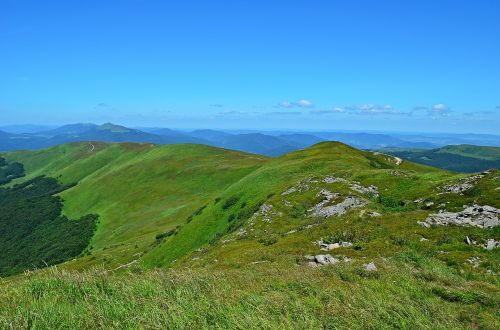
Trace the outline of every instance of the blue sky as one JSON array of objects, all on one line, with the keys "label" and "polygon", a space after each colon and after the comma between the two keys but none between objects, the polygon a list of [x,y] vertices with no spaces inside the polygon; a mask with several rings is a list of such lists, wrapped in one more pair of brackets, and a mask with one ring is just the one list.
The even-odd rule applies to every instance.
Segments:
[{"label": "blue sky", "polygon": [[0,124],[60,124],[74,122],[113,122],[127,125],[142,126],[280,129],[339,129],[499,133],[500,122],[500,0],[462,1],[335,0],[169,1],[136,0],[76,1],[52,1],[0,0]]}]

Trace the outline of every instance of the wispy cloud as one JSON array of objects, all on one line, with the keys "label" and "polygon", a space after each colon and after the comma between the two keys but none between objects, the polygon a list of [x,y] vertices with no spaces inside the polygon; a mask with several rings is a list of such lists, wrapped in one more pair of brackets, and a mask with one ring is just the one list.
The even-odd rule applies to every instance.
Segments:
[{"label": "wispy cloud", "polygon": [[429,114],[433,116],[439,116],[444,117],[449,116],[451,112],[452,112],[450,107],[442,103],[438,103],[438,104],[433,105],[431,109],[429,110]]},{"label": "wispy cloud", "polygon": [[287,101],[283,101],[278,104],[278,107],[283,108],[293,108],[294,106],[295,105],[291,102]]},{"label": "wispy cloud", "polygon": [[209,105],[210,107],[221,108],[225,106],[221,104],[220,104],[211,104]]},{"label": "wispy cloud", "polygon": [[311,110],[310,113],[314,115],[328,115],[333,114],[342,113],[345,111],[341,108],[339,107],[335,107],[331,110]]},{"label": "wispy cloud", "polygon": [[284,101],[283,101],[278,104],[277,107],[282,108],[286,108],[288,109],[296,107],[305,108],[314,108],[314,104],[310,101],[305,99],[302,99],[296,102]]},{"label": "wispy cloud", "polygon": [[99,104],[98,102],[97,107],[104,108],[109,107],[109,104],[102,102],[100,103]]},{"label": "wispy cloud", "polygon": [[491,115],[497,113],[494,111],[480,111],[476,112],[471,112],[463,113],[464,116],[471,117],[482,116],[486,116]]},{"label": "wispy cloud", "polygon": [[406,112],[402,112],[397,110],[392,106],[388,104],[386,105],[364,104],[360,105],[348,106],[344,108],[357,114],[372,115],[408,115],[411,113]]}]

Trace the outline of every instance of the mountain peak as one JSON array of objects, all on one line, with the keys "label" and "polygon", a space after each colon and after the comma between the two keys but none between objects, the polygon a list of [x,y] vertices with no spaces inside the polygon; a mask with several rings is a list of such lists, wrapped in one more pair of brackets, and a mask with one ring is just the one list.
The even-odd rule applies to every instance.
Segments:
[{"label": "mountain peak", "polygon": [[98,130],[103,130],[110,131],[116,133],[121,133],[132,132],[133,130],[123,126],[113,124],[108,122],[97,127]]}]

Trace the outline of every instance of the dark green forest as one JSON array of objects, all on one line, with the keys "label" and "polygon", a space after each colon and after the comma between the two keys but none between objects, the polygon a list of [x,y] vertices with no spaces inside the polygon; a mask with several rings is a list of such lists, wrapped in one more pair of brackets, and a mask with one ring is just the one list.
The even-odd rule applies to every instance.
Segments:
[{"label": "dark green forest", "polygon": [[[61,198],[54,195],[70,187],[60,185],[56,179],[41,176],[9,188],[0,188],[0,276],[6,276],[18,273],[25,270],[39,268],[63,262],[80,255],[88,245],[94,233],[99,218],[95,215],[87,215],[78,220],[71,220],[61,214],[63,204]],[[19,165],[6,164],[5,160],[1,160],[2,168],[14,168],[16,175],[23,175],[23,172],[19,172]],[[11,174],[1,178],[8,178]]]},{"label": "dark green forest", "polygon": [[9,163],[7,163],[5,159],[1,157],[0,158],[0,185],[2,185],[10,182],[11,180],[24,176],[24,169],[23,165],[17,162]]},{"label": "dark green forest", "polygon": [[483,171],[489,169],[495,169],[500,168],[500,160],[490,160],[471,157],[449,153],[439,152],[440,149],[432,149],[434,150],[410,151],[405,150],[399,151],[384,151],[384,152],[413,162],[440,168],[452,171],[470,173]]}]

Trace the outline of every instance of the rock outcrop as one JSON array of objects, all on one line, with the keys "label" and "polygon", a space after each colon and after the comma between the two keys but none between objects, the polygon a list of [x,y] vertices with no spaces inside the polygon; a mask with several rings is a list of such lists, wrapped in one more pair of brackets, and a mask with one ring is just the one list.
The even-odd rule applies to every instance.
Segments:
[{"label": "rock outcrop", "polygon": [[326,243],[322,240],[321,240],[317,242],[317,243],[320,247],[322,251],[328,251],[339,248],[344,247],[351,247],[354,245],[350,242],[341,241],[337,243]]},{"label": "rock outcrop", "polygon": [[464,206],[464,210],[460,212],[445,212],[445,211],[434,214],[430,214],[424,221],[418,223],[424,227],[439,226],[447,226],[452,225],[459,226],[485,228],[492,228],[500,225],[499,214],[500,216],[500,210],[488,205],[482,206],[474,205],[470,207]]},{"label": "rock outcrop", "polygon": [[445,185],[443,188],[444,193],[462,193],[474,187],[479,180],[483,178],[491,172],[489,171],[484,171],[484,172],[464,178],[459,180],[459,182],[455,184]]},{"label": "rock outcrop", "polygon": [[339,194],[331,192],[324,188],[320,193],[325,197],[325,199],[307,211],[312,212],[312,216],[327,218],[333,216],[339,216],[344,214],[351,208],[360,207],[369,203],[364,200],[358,198],[354,196],[349,196],[345,198],[342,202],[332,205],[328,205],[333,199],[339,196]]}]

